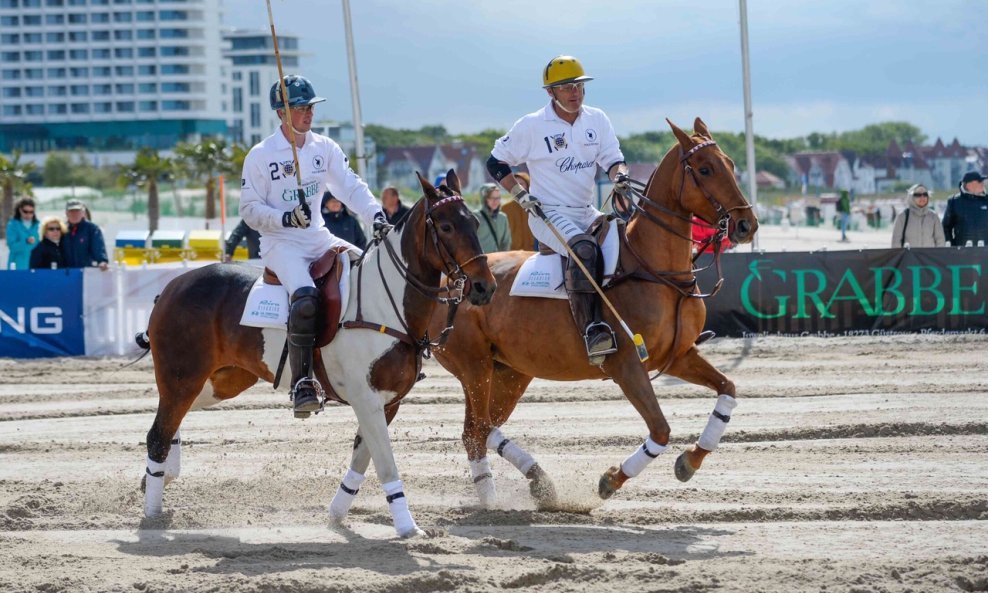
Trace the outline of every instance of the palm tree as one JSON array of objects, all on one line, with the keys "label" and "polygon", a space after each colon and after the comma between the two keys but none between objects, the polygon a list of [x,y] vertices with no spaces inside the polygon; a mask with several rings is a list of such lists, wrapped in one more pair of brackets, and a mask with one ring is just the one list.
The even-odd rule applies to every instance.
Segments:
[{"label": "palm tree", "polygon": [[207,222],[217,217],[216,208],[216,176],[223,171],[225,164],[229,162],[231,154],[231,148],[223,138],[218,137],[204,140],[197,144],[182,143],[175,147],[175,152],[178,157],[184,160],[193,176],[205,181],[206,193],[205,216]]},{"label": "palm tree", "polygon": [[120,173],[120,183],[127,186],[132,185],[139,187],[146,187],[148,192],[148,208],[149,230],[152,233],[157,230],[160,216],[160,209],[158,183],[170,177],[173,172],[173,162],[169,159],[160,156],[156,150],[146,147],[140,149],[131,165],[122,167]]},{"label": "palm tree", "polygon": [[28,176],[33,173],[36,167],[33,163],[20,163],[21,151],[14,151],[12,157],[8,159],[0,154],[0,187],[2,187],[2,202],[0,202],[0,238],[5,238],[7,223],[13,213],[13,206],[15,193],[21,193],[29,196],[33,195],[31,184],[27,180]]}]

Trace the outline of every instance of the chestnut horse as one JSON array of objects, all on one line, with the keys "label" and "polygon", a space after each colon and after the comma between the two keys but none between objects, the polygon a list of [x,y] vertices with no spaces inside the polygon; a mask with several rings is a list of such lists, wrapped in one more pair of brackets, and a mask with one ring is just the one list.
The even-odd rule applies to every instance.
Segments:
[{"label": "chestnut horse", "polygon": [[[444,347],[435,350],[438,361],[460,380],[466,396],[466,413],[462,436],[481,503],[487,507],[496,503],[496,493],[487,455],[488,448],[496,450],[531,480],[530,489],[537,503],[551,505],[555,496],[551,482],[530,454],[504,436],[502,429],[533,377],[566,381],[612,378],[644,420],[649,432],[645,443],[621,464],[606,471],[599,482],[599,495],[606,499],[662,452],[669,442],[670,428],[657,401],[648,373],[656,370],[711,389],[720,397],[699,441],[677,460],[676,475],[682,481],[688,480],[719,441],[735,402],[736,386],[702,357],[694,345],[705,324],[705,305],[695,280],[692,257],[691,220],[693,214],[722,230],[735,243],[751,242],[759,223],[736,182],[733,162],[716,145],[703,122],[697,117],[692,137],[669,122],[678,142],[659,163],[623,233],[619,268],[605,294],[630,327],[644,336],[649,357],[643,365],[631,340],[619,332],[617,352],[606,357],[601,367],[591,366],[566,300],[510,296],[508,291],[520,267],[532,253],[519,251],[489,254],[489,264],[501,289],[486,307],[461,306],[455,317],[456,330]],[[620,325],[605,307],[605,318],[612,328]],[[440,327],[445,320],[434,315],[432,328]]]},{"label": "chestnut horse", "polygon": [[[324,387],[352,406],[359,424],[354,450],[371,458],[386,494],[395,527],[402,538],[421,533],[410,514],[393,455],[387,427],[397,411],[401,397],[408,393],[418,378],[423,353],[432,347],[428,325],[439,300],[455,307],[467,292],[470,303],[480,306],[490,301],[496,286],[476,236],[477,222],[459,195],[458,177],[450,170],[442,195],[419,175],[425,195],[379,245],[372,245],[351,272],[348,304],[335,339],[320,349]],[[152,310],[148,332],[159,394],[158,411],[147,437],[148,466],[145,478],[145,515],[154,516],[161,514],[164,484],[180,474],[181,446],[177,431],[188,411],[233,398],[261,379],[272,383],[286,337],[286,330],[241,326],[240,319],[248,293],[261,270],[232,264],[214,264],[184,274],[168,283]],[[364,478],[349,474],[340,489],[355,492]],[[451,280],[449,289],[439,287],[443,273]]]}]

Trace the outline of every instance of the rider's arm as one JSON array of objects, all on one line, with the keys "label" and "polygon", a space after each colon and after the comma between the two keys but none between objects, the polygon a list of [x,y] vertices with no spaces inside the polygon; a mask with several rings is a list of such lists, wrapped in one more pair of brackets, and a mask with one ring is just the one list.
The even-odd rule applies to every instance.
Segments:
[{"label": "rider's arm", "polygon": [[250,151],[245,159],[242,174],[241,193],[239,213],[241,217],[249,226],[260,231],[271,231],[283,228],[282,219],[284,212],[267,205],[267,196],[271,188],[270,174],[266,166],[265,159],[263,152],[255,148]]},{"label": "rider's arm", "polygon": [[376,215],[383,212],[381,205],[375,200],[366,183],[350,168],[348,159],[342,149],[334,142],[330,142],[328,152],[328,170],[327,185],[331,193],[353,212],[366,222],[372,224]]},{"label": "rider's arm", "polygon": [[598,165],[606,171],[610,180],[614,181],[618,174],[628,175],[628,170],[624,156],[620,148],[619,142],[611,124],[606,115],[600,112],[600,116],[602,120],[598,132],[600,140],[600,147],[596,161]]}]

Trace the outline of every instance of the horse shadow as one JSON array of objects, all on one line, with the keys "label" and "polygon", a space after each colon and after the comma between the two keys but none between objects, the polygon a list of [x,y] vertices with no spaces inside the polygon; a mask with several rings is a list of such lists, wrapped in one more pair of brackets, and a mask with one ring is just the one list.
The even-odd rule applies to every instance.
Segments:
[{"label": "horse shadow", "polygon": [[[314,530],[323,529],[328,539],[338,539],[341,535],[345,541],[312,541],[310,528],[302,541],[287,537],[281,542],[269,537],[266,542],[248,542],[235,535],[225,535],[207,532],[168,529],[173,515],[167,511],[163,516],[151,520],[143,519],[136,531],[137,540],[114,540],[118,550],[125,554],[148,557],[195,556],[216,562],[212,565],[196,567],[196,572],[206,574],[237,574],[250,577],[290,571],[329,568],[359,568],[389,576],[407,575],[431,568],[469,568],[465,566],[436,563],[423,554],[411,555],[420,551],[422,538],[414,540],[382,539],[367,538],[346,527],[329,525]],[[278,527],[249,529],[255,533],[278,533]]]},{"label": "horse shadow", "polygon": [[737,531],[729,528],[671,524],[641,525],[603,523],[586,515],[575,513],[547,513],[536,511],[493,511],[477,509],[452,521],[444,527],[449,534],[478,541],[470,552],[485,555],[503,556],[505,552],[520,552],[559,562],[573,562],[572,554],[624,552],[647,557],[656,564],[680,564],[684,562],[754,555],[751,551],[723,550],[720,542],[735,535]]}]

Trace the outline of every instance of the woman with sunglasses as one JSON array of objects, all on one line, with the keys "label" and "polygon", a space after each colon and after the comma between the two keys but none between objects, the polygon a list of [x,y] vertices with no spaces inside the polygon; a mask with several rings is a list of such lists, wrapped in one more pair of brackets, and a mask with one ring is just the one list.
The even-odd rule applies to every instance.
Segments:
[{"label": "woman with sunglasses", "polygon": [[31,251],[37,246],[39,239],[39,223],[35,214],[36,205],[32,198],[26,197],[17,201],[14,206],[14,215],[8,223],[6,229],[6,239],[9,249],[8,269],[24,270],[28,269]]},{"label": "woman with sunglasses", "polygon": [[907,190],[906,208],[896,216],[893,228],[891,244],[892,248],[911,247],[940,247],[945,245],[945,234],[938,215],[929,207],[930,195],[928,188],[921,184],[915,184]]},{"label": "woman with sunglasses", "polygon": [[30,269],[51,269],[67,267],[62,239],[67,230],[66,225],[57,217],[47,217],[41,226],[43,230],[43,238],[30,255]]}]

